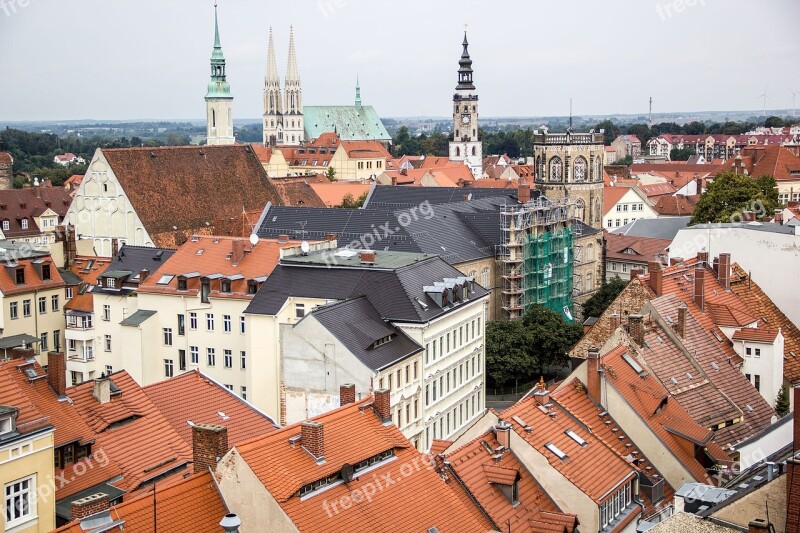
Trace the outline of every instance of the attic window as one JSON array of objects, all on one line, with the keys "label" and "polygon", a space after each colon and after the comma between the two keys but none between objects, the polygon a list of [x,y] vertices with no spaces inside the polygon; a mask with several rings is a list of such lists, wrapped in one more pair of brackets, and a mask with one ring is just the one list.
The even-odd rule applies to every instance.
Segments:
[{"label": "attic window", "polygon": [[645,373],[643,369],[628,353],[622,355],[623,360],[640,376],[641,376]]},{"label": "attic window", "polygon": [[225,293],[230,293],[231,291],[231,281],[229,280],[222,280],[221,283],[221,287],[220,292]]},{"label": "attic window", "polygon": [[110,277],[106,278],[106,287],[109,288],[115,288],[116,286],[116,280],[113,278]]},{"label": "attic window", "polygon": [[257,290],[257,284],[254,280],[249,280],[247,284],[247,294],[251,295],[256,294]]},{"label": "attic window", "polygon": [[204,249],[200,248],[202,249],[199,249],[196,253],[197,256],[201,256],[203,254],[204,250]]},{"label": "attic window", "polygon": [[177,282],[177,289],[183,291],[187,290],[187,279],[183,278],[179,278]]},{"label": "attic window", "polygon": [[42,279],[46,281],[51,279],[51,271],[50,266],[49,264],[46,264],[42,265]]},{"label": "attic window", "polygon": [[395,334],[391,334],[379,339],[378,339],[374,342],[373,343],[371,347],[374,348],[378,347],[389,342],[393,339],[394,335]]},{"label": "attic window", "polygon": [[12,413],[9,413],[0,418],[0,435],[6,434],[11,432],[15,430],[14,417]]},{"label": "attic window", "polygon": [[171,282],[174,277],[173,275],[162,275],[157,283],[157,285],[167,285]]},{"label": "attic window", "polygon": [[568,430],[564,432],[568,436],[582,447],[586,446],[587,442],[576,433],[572,430]]},{"label": "attic window", "polygon": [[17,268],[15,272],[16,285],[17,284],[25,284],[25,273],[24,268]]},{"label": "attic window", "polygon": [[9,231],[10,227],[10,222],[7,220],[3,220],[2,223],[2,230],[5,231]]},{"label": "attic window", "polygon": [[21,229],[28,229],[28,220],[25,218],[24,217],[21,221]]},{"label": "attic window", "polygon": [[567,454],[561,450],[555,445],[552,443],[548,443],[544,445],[546,448],[560,459],[563,461],[564,460],[568,458]]}]

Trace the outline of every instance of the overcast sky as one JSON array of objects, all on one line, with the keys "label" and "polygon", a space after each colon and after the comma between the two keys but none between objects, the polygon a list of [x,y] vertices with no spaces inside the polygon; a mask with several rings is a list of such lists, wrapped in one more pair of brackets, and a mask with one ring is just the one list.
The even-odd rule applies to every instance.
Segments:
[{"label": "overcast sky", "polygon": [[[761,110],[765,83],[769,97],[767,108],[792,108],[792,90],[800,91],[800,0],[573,0],[282,0],[219,0],[220,32],[237,119],[260,117],[269,26],[274,29],[280,76],[285,75],[290,24],[294,29],[305,105],[351,104],[356,76],[360,76],[364,103],[374,105],[381,116],[444,116],[449,114],[464,24],[469,24],[470,45],[482,116],[566,115],[572,95],[575,114],[647,113],[647,97],[654,97],[654,111]],[[204,97],[213,40],[213,1],[195,0],[0,0],[0,120],[107,119],[201,119],[204,115]]]}]

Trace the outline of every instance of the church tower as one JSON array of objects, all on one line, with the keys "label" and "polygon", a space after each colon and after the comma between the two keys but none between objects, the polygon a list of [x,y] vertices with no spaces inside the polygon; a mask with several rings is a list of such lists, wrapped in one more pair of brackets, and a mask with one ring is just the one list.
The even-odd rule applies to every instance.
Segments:
[{"label": "church tower", "polygon": [[225,69],[226,64],[220,43],[217,16],[217,7],[215,3],[215,35],[214,46],[210,62],[211,70],[211,77],[205,98],[207,114],[207,145],[226,145],[235,143],[233,132],[232,104],[233,98],[230,91],[230,86],[226,79]]},{"label": "church tower", "polygon": [[267,70],[263,95],[263,144],[268,145],[283,144],[283,101],[275,56],[272,29],[270,28],[268,47]]},{"label": "church tower", "polygon": [[283,143],[286,145],[298,145],[305,141],[303,119],[303,113],[301,84],[297,67],[296,54],[293,34],[293,30],[290,27],[289,55],[284,89],[283,136]]},{"label": "church tower", "polygon": [[478,136],[478,98],[473,81],[472,61],[469,55],[467,35],[465,30],[463,44],[463,51],[459,63],[458,82],[453,99],[453,138],[449,145],[449,160],[463,162],[469,167],[476,179],[481,178],[483,173],[482,166],[482,144]]}]

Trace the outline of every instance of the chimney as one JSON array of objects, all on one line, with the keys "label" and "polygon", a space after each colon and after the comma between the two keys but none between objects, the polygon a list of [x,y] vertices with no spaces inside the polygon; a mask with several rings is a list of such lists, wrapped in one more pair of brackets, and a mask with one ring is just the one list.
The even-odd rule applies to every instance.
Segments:
[{"label": "chimney", "polygon": [[763,519],[759,518],[753,520],[749,522],[748,527],[748,533],[758,533],[767,532],[770,530],[768,522]]},{"label": "chimney", "polygon": [[631,314],[629,317],[629,333],[631,337],[638,346],[643,346],[644,342],[644,316],[640,314]]},{"label": "chimney", "polygon": [[534,393],[534,397],[539,404],[542,405],[549,403],[549,391],[547,390],[547,386],[542,376],[540,376],[540,379],[536,386],[536,390]]},{"label": "chimney", "polygon": [[111,256],[113,257],[117,256],[119,249],[119,243],[118,238],[115,237],[111,239]]},{"label": "chimney", "polygon": [[139,279],[139,283],[140,285],[148,278],[150,273],[148,269],[142,269],[140,272]]},{"label": "chimney", "polygon": [[280,243],[284,243],[288,242],[289,238],[289,236],[285,234],[282,234],[278,236],[278,242]]},{"label": "chimney", "polygon": [[[787,494],[787,498],[786,533],[800,533],[800,459],[796,458],[788,458],[786,464],[787,470],[786,474]],[[796,440],[793,448],[797,449],[799,443]],[[799,399],[797,393],[795,393],[795,400]],[[796,432],[794,437],[797,438]],[[795,402],[795,406],[799,405]]]},{"label": "chimney", "polygon": [[378,389],[374,391],[374,407],[379,417],[384,424],[391,423],[390,391],[389,389]]},{"label": "chimney", "polygon": [[643,269],[631,269],[630,274],[630,279],[632,280],[643,275],[644,272]]},{"label": "chimney", "polygon": [[783,225],[783,211],[780,209],[776,209],[774,219],[775,223],[779,225]]},{"label": "chimney", "polygon": [[663,273],[661,263],[658,261],[652,261],[648,263],[649,279],[649,284],[654,293],[658,296],[662,295],[663,281]]},{"label": "chimney", "polygon": [[621,319],[620,315],[616,312],[614,312],[610,317],[610,323],[612,332],[615,331],[620,327],[621,323]]},{"label": "chimney", "polygon": [[673,257],[671,258],[670,259],[670,266],[675,266],[673,265],[679,264],[684,262],[684,258],[682,257]]},{"label": "chimney", "polygon": [[328,242],[337,240],[337,235],[334,233],[327,233],[325,237],[325,241],[329,241]]},{"label": "chimney", "polygon": [[742,221],[745,222],[752,222],[756,220],[755,212],[746,210],[742,212]]},{"label": "chimney", "polygon": [[237,265],[244,257],[244,239],[234,239],[232,242],[232,254],[231,261],[233,265]]},{"label": "chimney", "polygon": [[98,378],[94,379],[93,391],[93,395],[96,400],[102,404],[110,402],[111,398],[110,379],[103,374]]},{"label": "chimney", "polygon": [[34,349],[25,345],[21,347],[12,348],[11,353],[11,359],[29,359],[34,358],[35,354]]},{"label": "chimney", "polygon": [[510,449],[510,442],[511,424],[501,419],[495,427],[495,431],[497,440],[500,446],[502,446],[507,449]]},{"label": "chimney", "polygon": [[194,471],[195,473],[207,471],[210,468],[214,470],[218,461],[228,452],[228,439],[226,427],[212,424],[204,424],[200,423],[192,426],[192,440]]},{"label": "chimney", "polygon": [[698,177],[696,173],[695,175],[696,191],[697,196],[698,195],[702,194],[702,178]]},{"label": "chimney", "polygon": [[708,259],[709,255],[707,251],[702,251],[697,253],[697,258],[698,262],[704,266],[708,264]]},{"label": "chimney", "polygon": [[65,354],[58,352],[49,352],[48,357],[47,379],[50,386],[58,397],[64,397],[66,388],[66,367]]},{"label": "chimney", "polygon": [[687,310],[687,306],[681,305],[678,309],[676,324],[676,332],[682,339],[685,334],[685,327]]},{"label": "chimney", "polygon": [[350,383],[340,385],[340,406],[342,406],[354,403],[356,400],[356,393],[355,384]]},{"label": "chimney", "polygon": [[728,290],[730,289],[731,265],[731,253],[721,253],[719,256],[719,272],[718,277],[720,285],[722,285],[723,289]]},{"label": "chimney", "polygon": [[317,462],[323,462],[325,458],[324,451],[324,424],[319,422],[308,420],[301,423],[301,439],[300,443],[302,447],[314,457]]},{"label": "chimney", "polygon": [[694,269],[694,291],[693,295],[695,304],[699,307],[701,311],[704,311],[705,289],[705,269],[700,267]]},{"label": "chimney", "polygon": [[719,257],[716,257],[713,259],[713,263],[712,267],[714,274],[717,279],[719,279]]},{"label": "chimney", "polygon": [[364,250],[360,252],[359,258],[361,264],[367,264],[374,265],[376,260],[376,252]]},{"label": "chimney", "polygon": [[[392,176],[391,179],[391,185],[393,186],[397,186],[397,178],[396,176]],[[404,169],[400,172],[404,175],[408,174],[406,173],[408,172]]]},{"label": "chimney", "polygon": [[[224,533],[239,533],[239,528],[241,525],[241,520],[235,513],[229,513],[224,516],[219,525],[223,528]],[[274,135],[272,138],[274,139]]]},{"label": "chimney", "polygon": [[587,387],[588,393],[592,400],[598,403],[601,401],[600,394],[601,384],[601,380],[599,362],[599,349],[595,347],[590,347],[588,351],[587,360]]},{"label": "chimney", "polygon": [[88,496],[71,502],[71,516],[73,520],[81,520],[89,516],[108,510],[110,507],[109,498],[107,494],[100,492]]},{"label": "chimney", "polygon": [[524,204],[529,203],[531,198],[530,187],[528,184],[521,180],[518,187],[518,199],[519,203]]}]

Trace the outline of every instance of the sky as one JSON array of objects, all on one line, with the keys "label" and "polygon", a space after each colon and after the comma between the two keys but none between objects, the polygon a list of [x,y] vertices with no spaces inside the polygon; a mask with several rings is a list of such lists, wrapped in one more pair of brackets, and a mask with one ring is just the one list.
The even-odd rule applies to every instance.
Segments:
[{"label": "sky", "polygon": [[[218,0],[220,32],[236,120],[260,117],[269,28],[273,27],[280,77],[285,76],[290,24],[294,27],[304,105],[352,104],[356,77],[360,77],[363,103],[375,106],[381,117],[448,116],[455,83],[465,23],[467,27],[482,117],[566,115],[571,96],[575,115],[645,114],[652,95],[654,112],[725,110],[760,110],[766,84],[769,108],[792,108],[792,91],[800,91],[800,31],[800,2],[792,0],[424,0]],[[0,121],[98,119],[200,119],[205,116],[204,98],[213,41],[213,0],[0,0]]]}]

